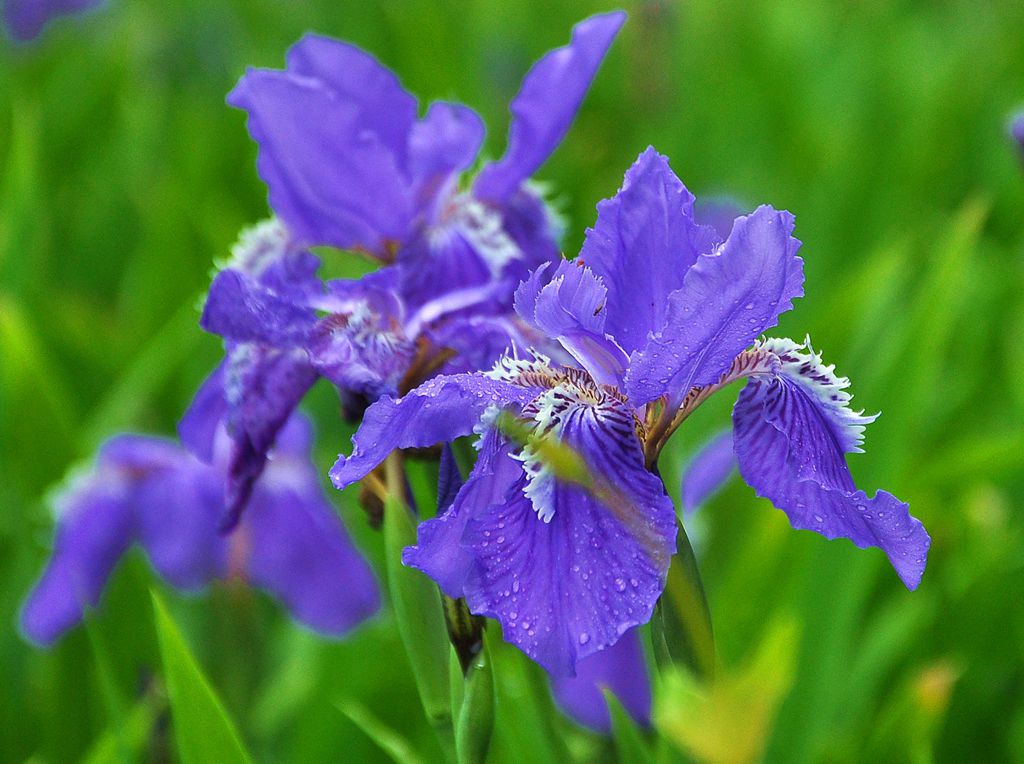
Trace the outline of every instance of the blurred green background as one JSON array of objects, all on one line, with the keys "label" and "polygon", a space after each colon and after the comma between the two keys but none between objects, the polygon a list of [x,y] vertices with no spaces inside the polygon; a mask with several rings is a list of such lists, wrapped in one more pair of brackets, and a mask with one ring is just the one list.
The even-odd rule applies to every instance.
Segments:
[{"label": "blurred green background", "polygon": [[[714,618],[722,677],[708,695],[669,683],[658,700],[664,734],[689,755],[717,761],[830,762],[1024,761],[1024,172],[1005,131],[1006,116],[1024,100],[1024,3],[1006,2],[731,2],[627,3],[630,17],[565,143],[539,175],[552,185],[570,224],[565,251],[576,253],[599,199],[612,195],[638,152],[653,143],[696,195],[727,194],[750,206],[764,202],[794,211],[806,261],[807,295],[783,321],[778,334],[811,338],[852,382],[858,407],[884,411],[852,465],[859,486],[890,490],[909,502],[934,539],[921,589],[907,593],[880,552],[790,529],[784,516],[735,479],[690,524]],[[110,730],[128,730],[145,760],[174,758],[149,591],[156,581],[140,554],[121,565],[96,617],[49,652],[31,649],[16,632],[17,609],[47,555],[52,525],[46,492],[119,428],[168,433],[220,353],[218,340],[197,329],[197,306],[215,260],[224,256],[240,228],[268,214],[243,116],[222,99],[247,65],[282,66],[286,47],[308,29],[350,40],[379,56],[422,101],[452,97],[478,108],[491,128],[486,146],[493,157],[504,149],[508,102],[531,61],[567,39],[573,22],[609,4],[585,2],[273,2],[269,0],[112,0],[96,13],[55,23],[35,45],[0,48],[0,761],[62,762],[109,754]],[[293,625],[265,596],[223,587],[201,598],[162,595],[258,761],[387,761],[386,755],[337,705],[376,718],[430,762],[438,755],[387,611],[344,643],[325,642]],[[536,673],[510,651],[501,651],[495,761],[611,760],[610,743],[573,727],[548,705]],[[731,395],[710,402],[681,431],[660,463],[672,493],[689,453],[728,420]],[[310,403],[320,423],[319,455],[324,471],[348,442],[329,390],[319,388]],[[380,565],[381,539],[367,529],[350,496],[332,492],[357,541]]]}]

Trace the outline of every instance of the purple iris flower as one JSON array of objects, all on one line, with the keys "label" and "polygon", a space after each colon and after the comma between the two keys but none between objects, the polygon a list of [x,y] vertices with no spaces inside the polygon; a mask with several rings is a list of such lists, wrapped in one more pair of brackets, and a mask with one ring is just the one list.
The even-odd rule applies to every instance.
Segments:
[{"label": "purple iris flower", "polygon": [[104,0],[5,0],[3,11],[4,21],[12,37],[20,42],[27,42],[39,36],[46,25],[52,20],[60,16],[82,13],[101,4]]},{"label": "purple iris flower", "polygon": [[[693,220],[693,199],[662,156],[648,148],[628,172],[617,196],[598,205],[598,218],[577,261],[539,268],[516,291],[516,311],[563,346],[576,364],[558,364],[541,355],[503,357],[490,372],[436,377],[399,399],[384,396],[367,410],[348,457],[340,457],[331,474],[339,488],[363,477],[396,448],[417,447],[481,432],[477,464],[447,513],[420,525],[417,546],[407,549],[403,561],[431,575],[450,596],[463,596],[472,612],[498,619],[509,640],[555,675],[572,676],[579,661],[616,643],[625,631],[648,620],[664,584],[677,533],[676,515],[655,468],[663,443],[699,403],[735,379],[748,379],[732,415],[735,449],[743,478],[789,516],[793,526],[883,549],[906,586],[918,586],[930,539],[904,503],[882,490],[871,498],[854,486],[844,454],[859,450],[863,428],[872,419],[850,410],[846,384],[807,346],[784,339],[758,339],[802,293],[803,274],[791,214],[764,206],[736,219],[726,240]],[[567,447],[586,464],[586,480],[570,469],[558,475],[550,443]],[[531,435],[524,440],[507,425],[509,411]]]},{"label": "purple iris flower", "polygon": [[[512,313],[512,290],[533,267],[558,258],[557,227],[540,198],[526,182],[561,141],[625,15],[613,12],[578,23],[569,45],[546,54],[530,71],[514,101],[508,152],[502,160],[485,166],[471,188],[459,190],[459,177],[475,160],[483,138],[483,123],[473,111],[459,104],[435,103],[418,119],[416,100],[371,56],[348,44],[310,34],[290,50],[287,71],[249,70],[228,99],[249,113],[249,129],[259,146],[258,168],[269,189],[270,203],[281,222],[264,224],[242,239],[232,261],[213,281],[201,325],[226,339],[226,360],[201,390],[179,429],[184,443],[201,458],[210,460],[210,435],[223,417],[236,444],[228,471],[226,528],[237,522],[278,429],[320,375],[328,379],[347,397],[371,401],[383,394],[396,394],[441,371],[450,373],[487,368],[511,345],[544,341]],[[305,249],[314,244],[361,251],[388,265],[360,280],[320,283],[315,274],[320,261]]]},{"label": "purple iris flower", "polygon": [[229,445],[223,431],[217,436],[217,465],[204,464],[169,440],[138,435],[119,435],[104,444],[92,469],[72,482],[56,502],[59,513],[53,552],[46,569],[28,597],[21,614],[22,630],[31,641],[48,646],[81,621],[86,608],[95,607],[114,568],[132,544],[139,542],[157,572],[170,584],[185,591],[199,590],[214,580],[239,579],[266,590],[280,600],[296,620],[325,635],[341,636],[377,611],[380,596],[372,570],[353,546],[321,487],[316,468],[309,459],[312,429],[306,420],[296,415],[282,431],[270,463],[253,492],[250,510],[234,532],[226,537],[217,531],[223,511],[223,455]]}]

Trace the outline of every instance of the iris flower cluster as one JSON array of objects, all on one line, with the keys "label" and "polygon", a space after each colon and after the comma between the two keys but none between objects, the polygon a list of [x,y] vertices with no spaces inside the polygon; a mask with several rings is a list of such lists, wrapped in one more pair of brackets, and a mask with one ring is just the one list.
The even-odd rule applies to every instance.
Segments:
[{"label": "iris flower cluster", "polygon": [[[658,459],[671,435],[706,398],[743,379],[731,427],[694,474],[693,505],[736,464],[748,485],[786,513],[794,527],[882,549],[908,589],[919,585],[930,540],[905,503],[883,490],[870,496],[852,482],[845,454],[859,451],[869,417],[851,408],[847,382],[804,341],[764,337],[804,289],[793,215],[768,206],[706,226],[694,218],[694,198],[653,147],[641,153],[615,196],[602,202],[577,259],[560,257],[558,222],[530,178],[563,138],[626,15],[612,12],[578,23],[569,44],[546,54],[527,74],[513,102],[507,152],[468,179],[483,142],[483,121],[465,105],[435,101],[421,117],[415,98],[369,54],[342,42],[310,35],[290,49],[285,70],[249,70],[227,100],[246,112],[274,217],[246,232],[211,284],[200,324],[224,339],[225,358],[203,385],[179,425],[180,443],[123,435],[105,445],[90,473],[63,493],[53,558],[23,611],[23,628],[36,642],[53,642],[95,604],[119,556],[137,540],[166,581],[188,590],[222,578],[242,578],[277,595],[296,619],[325,634],[341,634],[376,610],[377,586],[322,496],[308,455],[309,429],[295,409],[318,379],[329,380],[358,424],[350,455],[341,455],[329,474],[338,489],[366,479],[396,450],[427,448],[475,435],[476,461],[464,483],[448,458],[440,513],[419,523],[417,543],[404,551],[403,563],[431,577],[446,595],[500,624],[502,636],[550,672],[561,705],[590,727],[605,728],[609,718],[598,686],[610,686],[638,721],[650,719],[650,689],[639,635],[664,591],[680,525],[658,471]],[[379,265],[361,279],[323,281],[313,246],[356,253]]]}]

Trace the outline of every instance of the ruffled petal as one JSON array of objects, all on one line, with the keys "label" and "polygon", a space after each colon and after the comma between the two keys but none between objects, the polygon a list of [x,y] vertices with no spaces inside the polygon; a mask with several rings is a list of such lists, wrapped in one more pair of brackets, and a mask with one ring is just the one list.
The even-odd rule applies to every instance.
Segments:
[{"label": "ruffled petal", "polygon": [[537,191],[539,184],[526,183],[524,187],[506,199],[502,206],[502,215],[505,231],[519,248],[521,256],[506,265],[502,275],[516,286],[527,277],[529,273],[544,263],[555,262],[561,259],[561,240],[563,235],[564,223]]},{"label": "ruffled petal", "polygon": [[578,662],[576,677],[557,677],[552,680],[553,694],[558,705],[571,717],[584,726],[606,734],[611,733],[611,719],[602,689],[611,690],[636,723],[649,728],[651,721],[652,694],[649,675],[638,632],[634,629],[627,632],[613,645]]},{"label": "ruffled petal", "polygon": [[604,332],[607,290],[599,278],[581,264],[563,260],[551,274],[548,265],[542,266],[520,285],[515,294],[515,307],[518,314],[545,334],[560,343],[593,378],[602,383],[616,385],[622,381],[629,359],[615,341]]},{"label": "ruffled petal", "polygon": [[267,70],[248,70],[228,97],[228,103],[249,112],[248,131],[259,145],[257,168],[268,189],[271,208],[285,223],[299,245],[324,244],[346,249],[359,248],[383,257],[389,243],[405,240],[413,215],[413,195],[401,168],[403,160],[387,142],[391,140],[385,135],[365,129],[366,105],[357,99],[351,99],[322,79]]},{"label": "ruffled petal", "polygon": [[590,17],[574,26],[571,43],[546,54],[528,72],[510,107],[513,117],[510,127],[508,148],[502,160],[484,167],[474,185],[474,192],[479,198],[501,203],[515,192],[523,181],[530,177],[556,148],[568,130],[605,55],[626,17],[624,12],[618,11]]},{"label": "ruffled petal", "polygon": [[491,406],[520,407],[536,395],[536,390],[492,378],[482,374],[458,374],[435,377],[399,399],[383,397],[370,406],[365,413],[360,427],[353,437],[353,450],[350,456],[341,455],[331,470],[331,479],[338,488],[343,488],[362,478],[383,461],[395,448],[425,447],[444,442],[449,442],[472,432],[485,411]]},{"label": "ruffled petal", "polygon": [[336,636],[344,634],[375,613],[380,607],[380,594],[373,572],[351,541],[332,507],[323,494],[317,471],[307,453],[301,455],[283,450],[278,452],[256,487],[249,510],[236,533],[240,535],[245,571],[253,584],[268,591],[282,602],[296,619],[320,633]]},{"label": "ruffled petal", "polygon": [[714,383],[730,366],[734,358],[753,343],[759,335],[777,323],[779,315],[792,308],[792,299],[803,295],[802,261],[796,254],[801,243],[791,236],[794,220],[792,215],[763,205],[748,216],[738,218],[728,239],[715,253],[701,256],[685,276],[683,286],[671,294],[664,329],[652,335],[644,348],[632,355],[625,386],[634,405],[641,405],[666,394],[677,405],[690,387]]},{"label": "ruffled petal", "polygon": [[910,515],[908,505],[882,490],[870,498],[855,486],[843,453],[858,450],[864,423],[872,420],[847,410],[846,380],[834,376],[831,367],[823,367],[816,356],[803,356],[789,340],[775,343],[789,342],[789,349],[778,347],[782,363],[774,374],[751,379],[740,394],[733,413],[735,448],[742,477],[761,495],[787,514],[794,528],[813,530],[830,539],[844,537],[859,547],[877,546],[883,550],[907,588],[917,588],[925,567],[930,540],[920,521]]},{"label": "ruffled petal", "polygon": [[587,233],[580,257],[609,287],[605,329],[628,353],[643,348],[650,333],[665,328],[670,293],[682,288],[685,275],[700,254],[712,251],[718,240],[714,231],[696,223],[693,214],[694,198],[671,169],[666,158],[649,146],[626,173],[623,185],[615,197],[599,202],[597,223]]},{"label": "ruffled petal", "polygon": [[289,49],[287,56],[287,73],[318,80],[325,84],[336,101],[356,106],[359,110],[356,118],[359,131],[371,132],[399,161],[400,166],[405,167],[409,136],[417,116],[418,107],[416,98],[403,87],[395,75],[370,54],[348,43],[315,34],[307,34]]},{"label": "ruffled petal", "polygon": [[[96,606],[108,579],[117,563],[133,540],[135,530],[131,476],[101,456],[94,471],[72,483],[57,500],[58,519],[52,555],[42,575],[29,594],[21,613],[21,626],[26,636],[37,644],[50,645],[82,620],[85,609]],[[122,438],[121,447],[131,448],[133,438]]]},{"label": "ruffled petal", "polygon": [[681,489],[684,511],[688,514],[693,512],[721,487],[729,477],[736,466],[736,461],[731,430],[720,433],[706,443],[692,459],[686,469],[682,479]]},{"label": "ruffled petal", "polygon": [[522,463],[523,471],[504,498],[468,519],[462,541],[475,559],[464,589],[470,611],[498,619],[505,637],[554,675],[573,675],[579,660],[615,643],[628,628],[647,622],[663,588],[670,559],[675,550],[676,519],[672,503],[658,478],[645,469],[640,443],[633,429],[632,414],[626,404],[606,401],[599,406],[573,401],[572,390],[564,386],[550,391],[551,410],[539,403],[538,420],[561,422],[551,434],[579,455],[588,468],[591,481],[586,488],[547,474],[522,453],[497,455],[495,471],[508,469],[508,462]]}]

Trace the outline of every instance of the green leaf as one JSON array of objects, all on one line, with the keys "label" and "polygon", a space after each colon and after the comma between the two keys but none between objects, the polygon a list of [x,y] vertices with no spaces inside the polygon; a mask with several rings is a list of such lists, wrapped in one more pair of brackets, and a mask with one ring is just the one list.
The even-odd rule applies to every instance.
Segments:
[{"label": "green leaf", "polygon": [[470,667],[465,680],[465,692],[456,729],[456,743],[457,759],[459,764],[481,764],[486,761],[495,724],[495,697],[493,669],[485,644],[484,648],[476,657]]},{"label": "green leaf", "polygon": [[410,743],[400,734],[383,723],[363,705],[351,700],[342,700],[335,704],[338,709],[398,764],[420,764],[421,760]]},{"label": "green leaf", "polygon": [[678,550],[670,566],[665,590],[657,605],[652,621],[652,638],[659,665],[663,670],[677,665],[684,667],[701,679],[712,678],[715,667],[715,649],[710,613],[694,554],[684,529],[680,525],[677,543]]},{"label": "green leaf", "polygon": [[608,688],[602,690],[609,709],[612,728],[612,734],[618,761],[622,764],[646,764],[651,761],[651,753],[642,732],[616,697]]},{"label": "green leaf", "polygon": [[156,625],[179,755],[184,764],[210,762],[229,764],[236,762],[252,762],[232,721],[192,655],[178,628],[157,593],[153,591],[152,596]]},{"label": "green leaf", "polygon": [[416,534],[412,516],[403,499],[405,483],[398,454],[390,456],[387,465],[387,480],[389,492],[385,505],[383,529],[388,583],[400,635],[410,662],[425,714],[447,752],[455,750],[449,679],[449,645],[439,589],[431,580],[420,572],[402,565],[401,559],[403,548],[416,543]]},{"label": "green leaf", "polygon": [[122,721],[110,728],[98,738],[93,746],[82,760],[82,764],[109,764],[144,760],[143,751],[156,722],[158,714],[153,699],[147,697],[138,702]]}]

